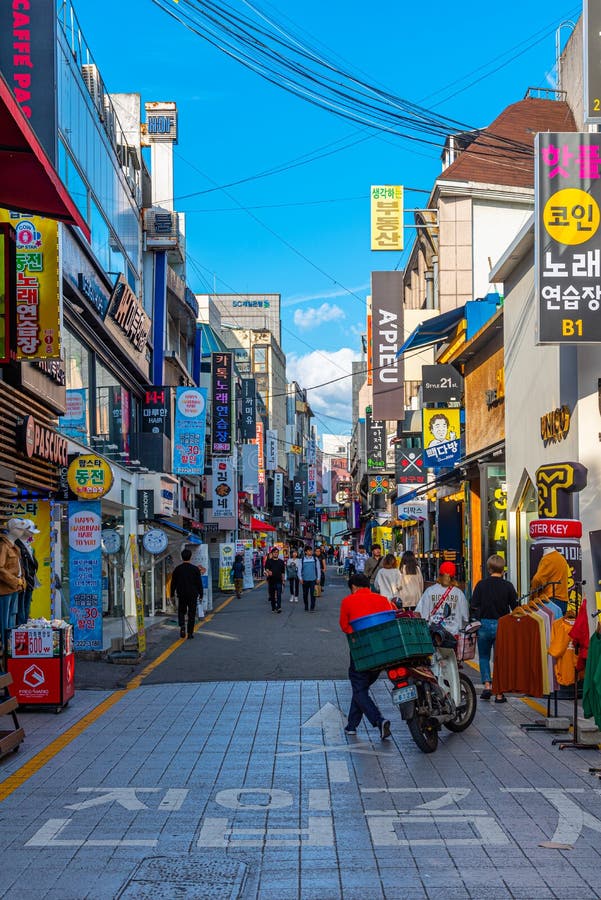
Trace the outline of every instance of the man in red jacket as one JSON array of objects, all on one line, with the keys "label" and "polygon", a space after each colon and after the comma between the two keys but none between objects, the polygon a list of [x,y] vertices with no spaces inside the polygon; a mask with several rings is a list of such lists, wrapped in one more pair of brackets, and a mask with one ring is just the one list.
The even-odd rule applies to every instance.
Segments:
[{"label": "man in red jacket", "polygon": [[[378,728],[382,739],[390,737],[390,721],[384,718],[379,709],[369,694],[369,689],[379,676],[379,671],[360,672],[356,670],[351,658],[348,674],[352,689],[352,698],[348,716],[348,722],[344,732],[348,735],[355,735],[364,714],[372,726]],[[339,623],[342,631],[348,634],[352,632],[351,622],[360,617],[395,608],[387,598],[371,591],[368,577],[363,574],[353,574],[349,581],[351,593],[343,599],[340,611]]]}]

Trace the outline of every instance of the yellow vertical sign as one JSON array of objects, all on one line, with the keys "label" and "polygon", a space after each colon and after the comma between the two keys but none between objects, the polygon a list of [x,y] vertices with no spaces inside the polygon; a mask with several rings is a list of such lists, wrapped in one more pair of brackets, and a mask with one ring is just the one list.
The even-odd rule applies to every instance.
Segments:
[{"label": "yellow vertical sign", "polygon": [[144,623],[144,609],[142,587],[137,541],[135,535],[130,534],[130,547],[132,564],[134,591],[136,606],[136,613],[138,640],[138,649],[140,653],[144,653],[146,649],[146,639]]},{"label": "yellow vertical sign", "polygon": [[17,263],[15,324],[17,356],[18,360],[60,359],[60,315],[58,261],[58,222],[38,216],[23,215],[0,208],[0,221],[10,223],[15,230]]},{"label": "yellow vertical sign", "polygon": [[370,195],[371,211],[371,251],[377,251],[403,250],[403,187],[398,185],[378,185],[371,187]]}]

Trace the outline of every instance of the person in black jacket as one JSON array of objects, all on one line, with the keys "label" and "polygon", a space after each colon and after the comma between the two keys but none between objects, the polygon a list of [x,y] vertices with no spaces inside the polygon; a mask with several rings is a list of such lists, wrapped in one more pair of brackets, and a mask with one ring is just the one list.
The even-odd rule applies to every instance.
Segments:
[{"label": "person in black jacket", "polygon": [[264,571],[267,578],[269,598],[273,612],[281,613],[282,589],[286,579],[286,569],[284,561],[279,558],[279,547],[273,547],[265,565]]},{"label": "person in black jacket", "polygon": [[[491,555],[487,561],[488,577],[478,582],[473,592],[470,611],[472,617],[481,620],[481,626],[478,632],[478,649],[481,678],[484,688],[481,694],[481,699],[488,700],[492,697],[492,686],[490,660],[495,641],[499,619],[513,610],[517,605],[518,600],[516,591],[512,583],[504,579],[505,560],[500,555]],[[495,702],[502,703],[507,700],[502,694],[496,697]]]},{"label": "person in black jacket", "polygon": [[186,637],[186,615],[187,617],[187,639],[193,639],[196,613],[196,605],[198,600],[203,598],[203,590],[202,577],[199,567],[189,562],[192,554],[190,548],[184,548],[181,552],[182,563],[175,568],[172,575],[170,590],[172,603],[176,594],[178,599],[178,619],[180,627],[180,637]]}]

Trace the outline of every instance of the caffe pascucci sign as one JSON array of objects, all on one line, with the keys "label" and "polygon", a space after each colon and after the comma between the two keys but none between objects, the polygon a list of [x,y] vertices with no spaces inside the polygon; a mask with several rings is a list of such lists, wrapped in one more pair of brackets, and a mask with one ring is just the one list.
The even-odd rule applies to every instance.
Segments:
[{"label": "caffe pascucci sign", "polygon": [[36,421],[34,417],[30,415],[24,417],[16,432],[18,449],[29,458],[37,458],[59,466],[68,466],[68,443],[67,438],[42,423]]},{"label": "caffe pascucci sign", "polygon": [[558,443],[565,439],[569,431],[571,420],[571,414],[569,409],[565,404],[563,406],[541,416],[540,423],[541,438],[546,446],[551,443]]}]

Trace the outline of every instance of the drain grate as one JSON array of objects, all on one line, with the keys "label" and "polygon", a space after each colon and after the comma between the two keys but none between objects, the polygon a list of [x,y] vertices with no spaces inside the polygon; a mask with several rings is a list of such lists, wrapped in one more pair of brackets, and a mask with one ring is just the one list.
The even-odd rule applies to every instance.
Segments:
[{"label": "drain grate", "polygon": [[174,900],[236,900],[241,897],[248,867],[243,863],[233,860],[193,860],[180,857],[151,857],[141,861],[129,881],[117,896],[118,900],[154,900],[158,897],[168,897]]}]

